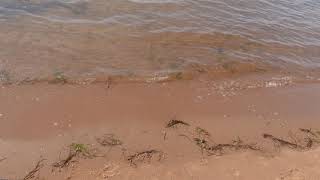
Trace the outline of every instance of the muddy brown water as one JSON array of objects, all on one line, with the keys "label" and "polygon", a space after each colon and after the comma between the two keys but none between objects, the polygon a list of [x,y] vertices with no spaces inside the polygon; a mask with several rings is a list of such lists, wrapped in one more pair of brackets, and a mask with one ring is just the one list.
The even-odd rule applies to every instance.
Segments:
[{"label": "muddy brown water", "polygon": [[[306,72],[319,67],[320,47],[320,40],[319,2],[312,0],[286,1],[260,0],[254,2],[227,0],[203,0],[199,1],[187,0],[112,0],[108,1],[102,0],[1,0],[0,5],[0,81],[31,79],[39,78],[44,79],[62,73],[70,78],[91,78],[109,76],[155,76],[188,71],[192,65],[216,67],[233,62],[253,65],[259,68],[285,69],[294,72]],[[209,71],[215,71],[214,67]]]}]

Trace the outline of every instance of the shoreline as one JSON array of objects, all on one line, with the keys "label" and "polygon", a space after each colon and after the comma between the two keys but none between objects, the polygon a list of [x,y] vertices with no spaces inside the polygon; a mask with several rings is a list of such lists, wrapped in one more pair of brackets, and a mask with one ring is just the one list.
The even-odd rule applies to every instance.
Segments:
[{"label": "shoreline", "polygon": [[304,68],[293,65],[288,65],[290,70],[283,68],[272,66],[271,64],[247,62],[227,61],[223,63],[214,65],[208,65],[193,63],[191,63],[180,70],[150,73],[141,74],[129,73],[129,72],[121,74],[106,74],[102,73],[87,75],[81,75],[75,76],[63,71],[56,71],[49,75],[36,77],[31,76],[19,75],[5,69],[0,69],[0,86],[23,85],[48,84],[90,85],[92,84],[131,83],[157,83],[181,81],[194,81],[199,80],[212,81],[233,80],[237,80],[241,81],[249,78],[253,78],[267,81],[275,77],[289,77],[299,82],[320,82],[320,76],[318,68]]},{"label": "shoreline", "polygon": [[[292,133],[299,139],[304,139],[305,135],[300,133],[300,128],[316,131],[320,125],[316,118],[320,115],[317,107],[320,107],[320,83],[295,83],[267,88],[236,88],[239,86],[218,86],[216,81],[204,80],[187,80],[158,83],[123,83],[113,84],[109,87],[105,84],[77,85],[63,84],[44,84],[3,86],[0,90],[0,133],[0,146],[1,150],[0,159],[6,158],[0,162],[0,177],[13,179],[24,177],[36,164],[42,158],[46,159],[40,171],[40,177],[46,179],[172,179],[210,179],[214,177],[221,179],[256,179],[263,175],[265,179],[272,179],[281,178],[283,173],[289,172],[293,176],[318,177],[319,173],[311,171],[307,167],[311,166],[313,170],[320,167],[316,157],[319,150],[316,143],[308,150],[293,150],[287,147],[275,148],[273,142],[261,136],[265,133],[292,142]],[[227,151],[222,155],[208,155],[192,142],[193,138],[199,137],[194,134],[197,127],[206,130],[210,135],[214,143],[231,144],[239,137],[245,144],[256,144],[263,149],[263,153],[244,149]],[[80,144],[104,157],[93,157],[79,156],[67,167],[52,171],[52,164],[62,159],[68,155],[69,148],[72,143]],[[164,158],[160,161],[153,159],[146,162],[138,162],[136,167],[132,167],[126,157],[147,150],[158,150],[163,153]],[[120,146],[110,147],[102,145],[96,141],[106,134],[112,134],[124,144]],[[175,128],[166,128],[166,124],[173,119],[177,119],[189,124],[191,126],[179,126]],[[265,164],[269,164],[267,170],[263,171]],[[279,161],[284,166],[276,165]],[[111,177],[104,177],[108,172]],[[247,161],[252,162],[242,166]],[[254,162],[260,162],[259,166]],[[146,168],[151,171],[142,170]],[[285,164],[289,162],[294,164]]]}]

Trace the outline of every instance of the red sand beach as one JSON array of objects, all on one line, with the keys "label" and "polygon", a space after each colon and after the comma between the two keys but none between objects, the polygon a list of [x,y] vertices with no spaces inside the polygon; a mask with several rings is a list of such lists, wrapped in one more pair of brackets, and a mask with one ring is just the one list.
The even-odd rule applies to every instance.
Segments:
[{"label": "red sand beach", "polygon": [[[117,83],[107,84],[101,83],[85,85],[36,83],[31,85],[5,85],[0,90],[0,133],[0,165],[1,179],[22,179],[27,176],[42,179],[188,179],[276,179],[320,179],[319,166],[320,168],[318,141],[320,94],[320,84],[316,82],[294,83],[283,77],[268,82],[248,84],[242,87],[237,82],[245,85],[245,80],[232,81],[203,79],[150,83]],[[68,162],[64,161],[71,155],[75,155]],[[266,136],[271,134],[273,139]]]}]

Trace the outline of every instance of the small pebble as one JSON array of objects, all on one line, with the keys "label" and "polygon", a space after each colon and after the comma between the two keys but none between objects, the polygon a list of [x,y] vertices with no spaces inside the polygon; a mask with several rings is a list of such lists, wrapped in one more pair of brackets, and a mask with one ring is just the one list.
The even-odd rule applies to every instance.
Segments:
[{"label": "small pebble", "polygon": [[56,122],[53,123],[54,126],[58,126],[58,123]]}]

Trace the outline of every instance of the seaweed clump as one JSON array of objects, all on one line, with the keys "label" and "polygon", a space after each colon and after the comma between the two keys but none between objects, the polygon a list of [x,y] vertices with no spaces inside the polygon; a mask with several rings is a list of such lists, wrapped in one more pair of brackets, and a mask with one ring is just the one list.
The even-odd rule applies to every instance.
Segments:
[{"label": "seaweed clump", "polygon": [[54,163],[53,166],[53,167],[58,168],[63,168],[69,166],[70,163],[73,162],[74,158],[80,155],[82,155],[84,157],[88,157],[90,158],[94,156],[90,153],[90,152],[88,147],[85,144],[73,143],[69,146],[69,153],[66,158],[63,159],[58,162]]},{"label": "seaweed clump", "polygon": [[155,157],[157,157],[157,160],[160,161],[163,159],[164,155],[164,153],[163,152],[158,150],[152,149],[153,150],[148,150],[140,152],[135,153],[135,154],[128,156],[127,159],[130,163],[132,165],[137,166],[138,161],[139,162],[143,162],[147,161],[149,162]]},{"label": "seaweed clump", "polygon": [[27,174],[23,179],[23,180],[27,180],[35,178],[36,174],[36,172],[37,174],[44,165],[43,164],[43,163],[45,160],[46,159],[43,159],[39,160],[36,164],[36,165],[32,170],[27,173]]},{"label": "seaweed clump", "polygon": [[177,127],[178,125],[191,126],[189,124],[181,120],[171,119],[173,120],[171,120],[167,123],[166,128],[168,128]]},{"label": "seaweed clump", "polygon": [[110,147],[115,146],[119,146],[123,144],[124,143],[120,140],[116,138],[114,134],[105,134],[104,136],[96,138],[97,142],[101,145],[104,146],[108,146]]},{"label": "seaweed clump", "polygon": [[206,139],[194,138],[194,141],[197,146],[199,146],[202,152],[207,152],[208,155],[222,155],[229,151],[250,150],[255,151],[260,151],[261,149],[254,144],[246,144],[239,138],[231,143],[222,144],[220,143],[211,145]]},{"label": "seaweed clump", "polygon": [[63,72],[55,72],[53,75],[53,79],[50,80],[49,83],[54,84],[64,84],[68,83],[68,79],[67,78]]}]

